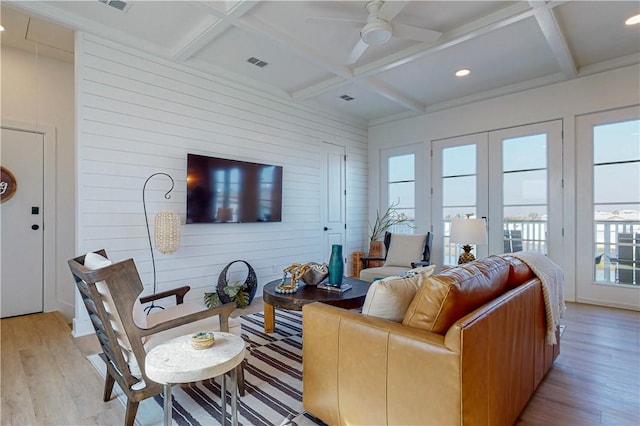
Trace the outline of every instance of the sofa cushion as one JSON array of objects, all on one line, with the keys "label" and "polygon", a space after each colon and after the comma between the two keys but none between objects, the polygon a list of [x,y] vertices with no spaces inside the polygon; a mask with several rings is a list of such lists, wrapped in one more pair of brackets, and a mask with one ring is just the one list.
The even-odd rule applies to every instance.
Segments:
[{"label": "sofa cushion", "polygon": [[407,308],[425,279],[432,275],[435,269],[435,265],[423,268],[407,277],[389,277],[381,280],[377,280],[372,283],[368,290],[362,310],[363,314],[369,315],[397,322],[401,322],[405,315]]},{"label": "sofa cushion", "polygon": [[507,285],[507,289],[510,290],[515,288],[519,286],[533,277],[534,275],[530,267],[521,260],[515,257],[508,255],[501,256],[509,263],[509,273]]},{"label": "sofa cushion", "polygon": [[413,235],[393,234],[385,261],[384,266],[394,266],[411,268],[411,262],[421,261],[427,235]]},{"label": "sofa cushion", "polygon": [[487,258],[452,268],[426,279],[417,292],[408,308],[402,324],[444,335],[452,324],[460,318],[503,293],[506,289],[509,272],[509,263],[500,257],[492,256]]}]

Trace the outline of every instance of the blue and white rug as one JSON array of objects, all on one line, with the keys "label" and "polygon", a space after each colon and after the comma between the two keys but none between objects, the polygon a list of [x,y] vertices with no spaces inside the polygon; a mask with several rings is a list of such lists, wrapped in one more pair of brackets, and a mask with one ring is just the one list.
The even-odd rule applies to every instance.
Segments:
[{"label": "blue and white rug", "polygon": [[[239,398],[239,425],[313,425],[323,424],[304,412],[302,404],[302,317],[300,312],[276,310],[276,333],[264,333],[264,313],[258,313],[241,316],[242,336],[248,344],[249,351],[245,372],[245,396]],[[185,387],[173,386],[173,424],[194,426],[220,424],[221,417],[220,396],[220,377]],[[136,417],[136,423],[142,426],[159,425],[163,423],[163,396],[159,395],[141,402]],[[88,357],[94,366],[104,377],[105,371],[104,362],[96,355]],[[231,422],[231,397],[227,393],[227,422]],[[116,384],[113,391],[124,404],[126,399]]]}]

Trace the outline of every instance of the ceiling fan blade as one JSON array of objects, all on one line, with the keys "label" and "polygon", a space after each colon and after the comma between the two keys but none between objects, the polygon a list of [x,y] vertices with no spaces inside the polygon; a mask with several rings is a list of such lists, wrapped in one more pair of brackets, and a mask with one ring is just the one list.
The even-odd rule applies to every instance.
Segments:
[{"label": "ceiling fan blade", "polygon": [[363,53],[364,53],[368,46],[361,38],[356,45],[355,45],[350,54],[346,62],[346,64],[351,65],[356,63]]},{"label": "ceiling fan blade", "polygon": [[398,14],[400,13],[409,2],[410,1],[385,1],[379,12],[379,16],[389,22]]},{"label": "ceiling fan blade", "polygon": [[426,42],[431,43],[436,42],[443,33],[431,30],[413,26],[393,23],[392,25],[393,31],[393,35],[401,38],[418,41]]},{"label": "ceiling fan blade", "polygon": [[360,20],[345,18],[335,17],[309,16],[305,18],[305,23],[310,23],[323,25],[332,24],[330,25],[336,24],[340,25],[341,24],[349,25],[353,27],[358,28],[362,27],[367,22],[364,20]]}]

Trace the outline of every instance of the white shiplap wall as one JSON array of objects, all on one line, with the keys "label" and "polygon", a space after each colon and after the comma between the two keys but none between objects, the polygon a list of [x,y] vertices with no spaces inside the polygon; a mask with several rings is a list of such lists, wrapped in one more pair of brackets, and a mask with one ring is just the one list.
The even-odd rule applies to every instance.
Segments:
[{"label": "white shiplap wall", "polygon": [[[283,222],[267,224],[194,224],[183,226],[180,250],[171,255],[156,254],[158,291],[186,284],[191,286],[190,298],[200,302],[204,292],[213,290],[219,273],[227,263],[236,259],[246,260],[255,268],[260,285],[281,276],[282,268],[292,263],[324,259],[320,213],[322,146],[324,141],[346,146],[347,156],[347,235],[346,254],[363,248],[367,226],[367,124],[307,108],[173,63],[169,61],[105,41],[88,34],[78,33],[76,42],[77,174],[77,253],[105,247],[111,259],[134,258],[145,286],[145,294],[151,293],[153,277],[141,199],[144,180],[154,172],[166,172],[175,179],[176,186],[168,202],[163,196],[169,185],[167,177],[155,176],[147,186],[146,197],[150,223],[157,211],[171,207],[185,219],[186,189],[186,154],[191,153],[283,165]],[[82,305],[76,302],[75,334],[90,331]]]}]

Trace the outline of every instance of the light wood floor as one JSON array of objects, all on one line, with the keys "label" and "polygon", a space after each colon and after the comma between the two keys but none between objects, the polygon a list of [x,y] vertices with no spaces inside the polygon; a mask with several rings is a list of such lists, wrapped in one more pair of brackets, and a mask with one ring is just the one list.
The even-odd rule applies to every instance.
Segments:
[{"label": "light wood floor", "polygon": [[[516,425],[640,425],[640,313],[636,312],[578,304],[569,304],[562,322],[567,326],[561,342],[561,354],[518,420]],[[73,339],[68,326],[59,313],[46,313],[0,320],[1,346],[1,425],[122,425],[124,410],[119,401],[101,402],[103,381],[85,357],[99,350],[94,335]],[[235,315],[262,310],[262,299],[256,298],[247,310],[238,311]]]}]

